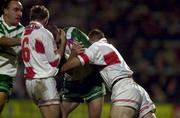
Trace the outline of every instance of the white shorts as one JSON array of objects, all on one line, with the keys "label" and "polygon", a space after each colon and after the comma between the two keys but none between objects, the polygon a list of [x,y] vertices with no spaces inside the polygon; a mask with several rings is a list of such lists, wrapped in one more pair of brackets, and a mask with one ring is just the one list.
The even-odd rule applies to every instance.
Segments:
[{"label": "white shorts", "polygon": [[40,79],[31,79],[27,78],[26,81],[26,86],[27,92],[31,99],[33,99],[35,103],[39,106],[49,105],[54,104],[60,104],[60,98],[56,88],[56,82],[54,78],[52,77],[48,78]]},{"label": "white shorts", "polygon": [[113,86],[112,91],[111,99],[112,101],[112,105],[118,106],[128,106],[133,108],[139,111],[139,118],[141,118],[146,114],[151,111],[155,111],[155,106],[151,99],[150,98],[147,92],[131,78],[126,78],[119,81]]}]

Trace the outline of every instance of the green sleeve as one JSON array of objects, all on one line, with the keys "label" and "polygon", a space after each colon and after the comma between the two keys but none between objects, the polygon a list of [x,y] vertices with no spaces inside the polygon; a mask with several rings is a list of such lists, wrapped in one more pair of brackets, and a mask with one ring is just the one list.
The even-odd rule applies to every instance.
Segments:
[{"label": "green sleeve", "polygon": [[23,35],[23,32],[18,34],[13,38],[22,39]]}]

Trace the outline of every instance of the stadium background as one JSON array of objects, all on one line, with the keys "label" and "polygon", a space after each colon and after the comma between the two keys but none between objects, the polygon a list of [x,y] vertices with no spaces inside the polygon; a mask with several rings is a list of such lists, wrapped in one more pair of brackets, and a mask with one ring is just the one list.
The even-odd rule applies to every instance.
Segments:
[{"label": "stadium background", "polygon": [[[158,118],[180,118],[180,86],[178,85],[180,82],[180,65],[179,61],[180,57],[180,0],[21,0],[24,7],[23,14],[22,24],[27,25],[29,21],[28,14],[32,5],[39,4],[45,5],[50,11],[51,16],[49,21],[60,27],[73,26],[77,26],[86,33],[93,28],[98,28],[104,31],[110,42],[118,49],[134,72],[134,79],[147,90],[150,95],[157,105],[157,112]],[[23,81],[17,77],[12,96],[10,101],[5,108],[2,115],[2,118],[31,118],[29,117],[40,118],[39,112],[37,109],[28,98],[23,85]],[[82,104],[77,110],[73,112],[70,118],[87,118],[87,112],[85,104]],[[109,93],[108,93],[105,100],[105,104],[103,108],[103,114],[102,118],[108,118],[109,106]]]}]

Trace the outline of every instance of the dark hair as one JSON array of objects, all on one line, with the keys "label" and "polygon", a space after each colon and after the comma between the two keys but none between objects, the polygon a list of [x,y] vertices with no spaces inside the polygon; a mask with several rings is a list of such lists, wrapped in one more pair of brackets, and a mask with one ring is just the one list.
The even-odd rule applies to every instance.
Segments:
[{"label": "dark hair", "polygon": [[30,11],[30,20],[44,20],[44,19],[49,17],[49,11],[45,6],[41,5],[36,5],[32,7]]},{"label": "dark hair", "polygon": [[100,30],[98,29],[94,29],[90,31],[88,35],[90,39],[91,38],[96,39],[100,39],[105,37],[104,33]]},{"label": "dark hair", "polygon": [[21,1],[19,0],[3,0],[3,2],[1,6],[1,9],[0,14],[3,14],[4,13],[4,9],[7,9],[9,7],[9,3],[12,1]]}]

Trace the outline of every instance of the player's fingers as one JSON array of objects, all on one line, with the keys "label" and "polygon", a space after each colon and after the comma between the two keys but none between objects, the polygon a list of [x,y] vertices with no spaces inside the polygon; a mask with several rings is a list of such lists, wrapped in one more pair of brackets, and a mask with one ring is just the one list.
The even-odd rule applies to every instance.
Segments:
[{"label": "player's fingers", "polygon": [[84,50],[83,46],[79,43],[73,43],[72,50],[74,53],[75,51],[77,55],[78,54],[84,52]]},{"label": "player's fingers", "polygon": [[83,48],[85,46],[81,43],[83,42],[79,42],[75,41],[74,40],[73,45],[80,48]]}]

